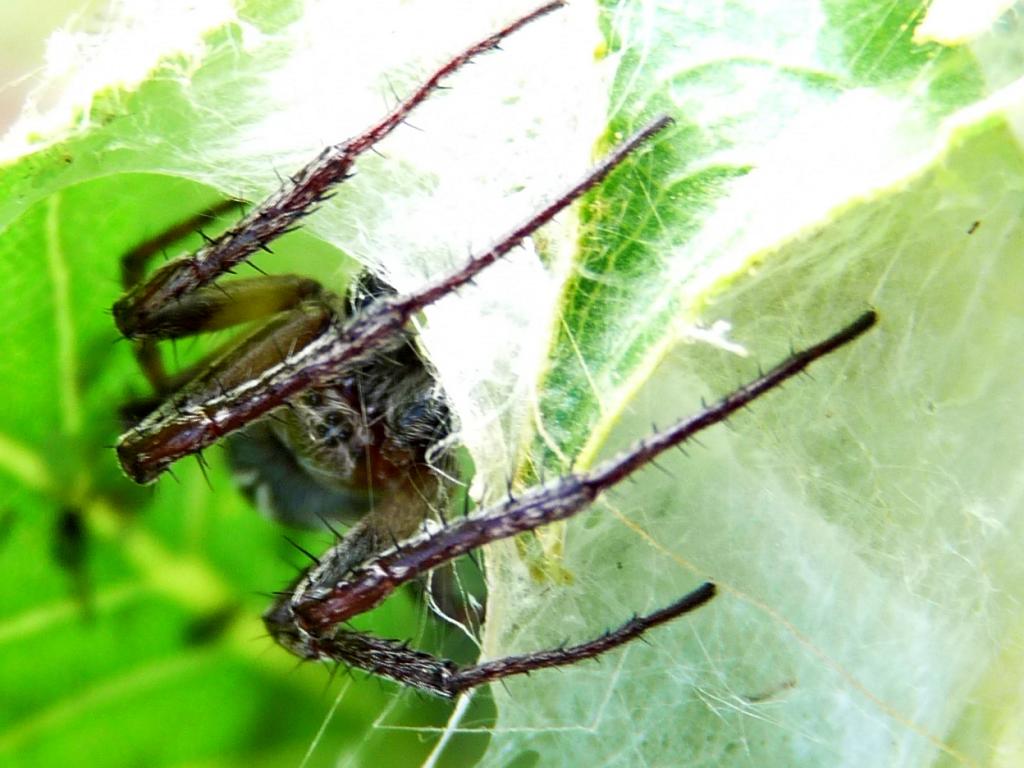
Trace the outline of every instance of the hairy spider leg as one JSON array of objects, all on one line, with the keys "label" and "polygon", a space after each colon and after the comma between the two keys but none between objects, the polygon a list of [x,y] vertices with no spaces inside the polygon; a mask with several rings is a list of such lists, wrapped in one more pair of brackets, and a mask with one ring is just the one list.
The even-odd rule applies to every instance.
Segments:
[{"label": "hairy spider leg", "polygon": [[[292,308],[302,301],[320,294],[322,290],[317,281],[293,275],[277,275],[236,280],[221,286],[213,285],[196,291],[154,312],[151,321],[157,333],[134,340],[134,353],[142,371],[158,396],[174,392],[225,351],[227,345],[190,368],[172,375],[167,372],[156,343],[157,339],[175,339],[234,326]],[[241,201],[230,199],[221,201],[169,227],[165,230],[135,246],[121,257],[122,287],[128,292],[141,281],[151,260],[158,254],[198,231],[204,223],[208,223],[237,207]],[[132,410],[140,409],[144,401],[140,401]]]},{"label": "hairy spider leg", "polygon": [[337,375],[338,371],[364,360],[390,343],[419,311],[472,281],[476,275],[502,257],[592,187],[601,182],[623,160],[673,121],[662,115],[646,125],[613,150],[574,185],[484,251],[472,257],[462,267],[410,294],[377,299],[349,318],[340,318],[307,302],[255,333],[119,439],[116,449],[123,468],[136,483],[152,482],[177,459],[197,452],[285,404],[290,398]]},{"label": "hairy spider leg", "polygon": [[233,392],[245,389],[248,383],[268,370],[272,370],[297,349],[305,346],[322,335],[332,326],[333,311],[326,305],[313,302],[306,302],[287,312],[279,313],[240,341],[232,341],[229,349],[211,364],[199,367],[198,372],[169,397],[162,399],[158,407],[120,437],[117,446],[118,457],[125,472],[136,482],[143,483],[153,481],[158,473],[151,474],[148,467],[157,466],[164,470],[175,459],[197,452],[212,442],[196,445],[192,438],[192,431],[181,423],[205,403],[216,402]]},{"label": "hairy spider leg", "polygon": [[654,460],[658,455],[685,442],[696,434],[724,420],[759,397],[775,389],[819,359],[858,338],[877,322],[876,312],[869,311],[832,336],[787,358],[775,367],[700,412],[637,442],[633,447],[587,471],[571,474],[529,489],[480,512],[451,522],[438,532],[420,535],[346,573],[333,559],[351,560],[336,548],[329,551],[281,597],[263,617],[269,632],[281,645],[302,658],[336,660],[448,698],[479,684],[547,667],[562,666],[599,655],[634,638],[650,628],[696,608],[714,596],[714,586],[707,583],[662,610],[632,620],[595,641],[576,646],[495,660],[465,667],[406,647],[400,643],[339,629],[340,624],[377,606],[399,586],[480,546],[571,517],[590,505],[599,495]]},{"label": "hairy spider leg", "polygon": [[[284,357],[324,332],[338,318],[335,309],[326,302],[306,301],[293,309],[276,315],[240,342],[234,342],[225,354],[212,365],[204,368],[158,407],[156,414],[183,413],[195,404],[245,386],[255,375],[270,368]],[[350,565],[354,566],[416,532],[435,501],[441,496],[441,478],[428,466],[414,463],[402,465],[399,477],[378,477],[377,473],[363,481],[377,488],[373,504],[349,521],[353,524],[342,540],[348,553]],[[161,451],[175,450],[178,444],[163,439],[163,434],[154,433],[150,442],[140,439],[134,445],[153,459],[159,459]],[[378,459],[371,467],[378,472],[387,470],[388,464]],[[152,414],[127,434],[142,430],[154,415]],[[138,473],[131,464],[124,464],[126,471],[137,479]],[[259,434],[250,439],[260,441]],[[189,435],[178,433],[186,440]],[[336,510],[339,515],[347,510]]]},{"label": "hairy spider leg", "polygon": [[[175,224],[124,253],[120,259],[122,288],[126,293],[143,280],[146,271],[153,258],[200,229],[202,225],[211,222],[237,205],[237,201],[228,199],[217,203]],[[176,387],[170,384],[168,375],[158,348],[152,339],[142,338],[133,342],[133,351],[140,368],[156,392],[163,393],[173,391]],[[122,409],[122,415],[127,417],[133,422],[139,420],[132,415],[137,412],[142,415],[155,407],[157,401],[150,401],[150,407],[146,408],[146,401],[140,401]]]},{"label": "hairy spider leg", "polygon": [[[160,339],[177,339],[233,327],[295,309],[302,303],[324,297],[324,290],[317,280],[305,277],[285,274],[238,279],[201,288],[153,314],[154,327],[158,324],[161,331]],[[136,357],[144,373],[158,395],[168,395],[179,390],[228,351],[236,342],[230,340],[191,366],[173,374],[166,372],[159,350],[157,337],[135,339]]]},{"label": "hairy spider leg", "polygon": [[163,330],[156,319],[167,305],[181,300],[183,296],[205,286],[247,259],[258,250],[266,250],[274,239],[294,228],[299,220],[310,213],[330,195],[332,188],[347,179],[357,158],[372,148],[406,120],[410,113],[440,86],[441,82],[480,54],[496,48],[504,38],[533,21],[563,6],[564,0],[544,4],[458,54],[437,70],[409,96],[384,117],[361,134],[325,149],[313,160],[283,184],[279,190],[247,214],[235,225],[191,255],[179,258],[158,269],[145,281],[132,286],[113,307],[115,323],[126,338],[160,337]]},{"label": "hairy spider leg", "polygon": [[501,658],[477,664],[463,665],[410,648],[404,643],[350,630],[336,629],[321,656],[395,681],[407,686],[446,698],[452,698],[469,689],[515,675],[527,674],[540,669],[570,665],[599,656],[641,636],[648,630],[697,609],[716,595],[716,585],[706,582],[670,605],[644,616],[635,616],[624,624],[590,641],[574,645]]},{"label": "hairy spider leg", "polygon": [[150,263],[155,257],[201,229],[203,225],[209,223],[239,206],[241,201],[229,199],[220,201],[197,213],[171,226],[154,236],[140,243],[122,255],[121,262],[122,290],[129,291],[141,282]]}]

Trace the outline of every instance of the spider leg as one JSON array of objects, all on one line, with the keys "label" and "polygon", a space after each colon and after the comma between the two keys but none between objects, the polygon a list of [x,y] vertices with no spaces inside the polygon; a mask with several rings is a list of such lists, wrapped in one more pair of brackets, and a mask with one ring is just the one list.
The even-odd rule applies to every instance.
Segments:
[{"label": "spider leg", "polygon": [[292,647],[294,654],[310,658],[314,658],[301,650],[303,641],[297,632],[291,605],[309,599],[307,591],[311,583],[336,583],[381,551],[401,549],[401,542],[421,530],[428,512],[423,503],[423,496],[437,497],[442,479],[425,465],[409,467],[403,482],[381,495],[374,505],[363,513],[343,535],[335,534],[336,542],[315,564],[301,574],[286,590],[276,593],[279,598],[263,617],[265,623],[279,643]]},{"label": "spider leg", "polygon": [[[393,342],[416,313],[473,280],[482,270],[500,259],[590,188],[599,183],[632,152],[672,123],[671,119],[661,115],[616,148],[570,188],[487,249],[471,258],[464,266],[408,295],[380,297],[350,318],[324,316],[318,320],[302,321],[293,338],[273,329],[254,346],[248,343],[238,363],[231,358],[214,370],[215,380],[207,376],[198,380],[183,399],[178,397],[119,439],[117,450],[125,471],[139,483],[150,482],[180,457],[199,451],[284,404],[291,397],[330,378],[346,367],[360,362]],[[276,345],[277,357],[259,352],[260,364],[250,363],[254,348],[264,349],[270,341]],[[225,368],[247,375],[225,377]],[[298,309],[289,315],[302,320]]]},{"label": "spider leg", "polygon": [[154,325],[154,316],[187,294],[208,284],[296,226],[297,222],[328,197],[332,188],[348,178],[356,159],[383,139],[406,120],[409,114],[440,86],[441,82],[475,57],[498,46],[503,39],[524,26],[564,5],[564,0],[543,5],[453,57],[388,114],[361,134],[324,150],[312,161],[283,184],[279,190],[247,214],[235,225],[191,255],[172,261],[155,272],[144,282],[134,286],[114,305],[114,317],[120,331],[126,338],[141,338],[154,335],[159,330]]},{"label": "spider leg", "polygon": [[140,283],[151,260],[166,249],[198,231],[204,223],[208,223],[231,210],[239,204],[238,200],[228,199],[217,203],[198,213],[176,224],[135,246],[121,257],[121,266],[122,286],[125,291],[130,290]]},{"label": "spider leg", "polygon": [[[171,226],[154,236],[140,243],[121,256],[121,270],[122,288],[126,291],[130,290],[143,280],[147,267],[153,258],[200,229],[202,225],[215,219],[237,205],[239,201],[229,199],[217,203]],[[167,376],[162,359],[156,346],[148,340],[144,339],[134,343],[134,353],[139,366],[157,393],[165,393],[177,388],[167,383]],[[143,409],[146,404],[142,401],[122,410],[128,416]]]},{"label": "spider leg", "polygon": [[[294,275],[269,275],[257,277],[233,280],[220,285],[207,286],[183,297],[180,301],[164,306],[152,316],[154,335],[135,341],[136,359],[157,394],[173,393],[211,361],[204,359],[191,368],[173,375],[167,373],[157,345],[157,339],[176,339],[227,328],[267,317],[295,307],[302,302],[320,296],[324,290],[317,281]],[[210,355],[212,360],[224,353],[222,349]]]},{"label": "spider leg", "polygon": [[[233,343],[230,349],[212,364],[203,367],[200,373],[191,379],[135,426],[120,437],[117,446],[118,458],[126,473],[138,483],[149,483],[173,461],[187,454],[196,453],[214,441],[198,444],[193,427],[196,412],[206,414],[201,408],[211,402],[215,407],[233,392],[244,390],[248,382],[284,365],[296,346],[305,345],[327,332],[335,318],[331,307],[318,302],[308,301],[287,312],[280,313],[240,342]],[[216,411],[202,424],[208,429],[216,429]]]},{"label": "spider leg", "polygon": [[505,500],[473,515],[456,520],[440,531],[405,542],[402,548],[382,553],[337,582],[311,581],[295,592],[306,599],[288,601],[287,610],[293,614],[296,626],[316,643],[321,636],[329,634],[338,624],[375,607],[399,586],[440,565],[488,543],[513,536],[573,516],[591,504],[601,494],[666,451],[690,439],[694,435],[718,423],[807,368],[811,363],[858,338],[876,323],[876,314],[870,310],[829,338],[792,355],[772,369],[698,413],[636,443],[633,447],[587,471],[571,474],[527,490],[515,498]]},{"label": "spider leg", "polygon": [[308,649],[323,658],[330,658],[412,687],[450,699],[471,688],[508,677],[542,669],[569,665],[599,656],[641,636],[646,631],[694,610],[711,600],[715,594],[715,585],[705,583],[664,608],[643,616],[636,616],[620,626],[588,642],[565,647],[500,658],[477,664],[461,666],[452,661],[413,649],[395,641],[348,630],[337,630],[327,637],[316,638],[314,648]]},{"label": "spider leg", "polygon": [[177,339],[205,332],[219,330],[263,318],[294,307],[303,301],[320,296],[324,290],[316,280],[295,275],[267,275],[257,277],[238,279],[202,288],[184,297],[179,301],[162,307],[151,316],[155,332],[151,338]]}]

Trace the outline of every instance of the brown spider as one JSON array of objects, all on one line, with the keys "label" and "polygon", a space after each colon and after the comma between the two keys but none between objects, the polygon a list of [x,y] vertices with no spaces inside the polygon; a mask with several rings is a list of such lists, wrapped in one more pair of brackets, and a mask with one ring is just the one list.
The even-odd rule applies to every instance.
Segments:
[{"label": "brown spider", "polygon": [[[238,223],[192,255],[174,260],[142,279],[150,256],[197,225],[198,217],[129,253],[123,261],[126,293],[113,307],[118,328],[130,340],[159,400],[154,408],[118,440],[117,453],[125,472],[138,483],[152,482],[175,461],[226,438],[231,462],[249,475],[250,489],[263,494],[281,517],[292,522],[339,517],[355,524],[315,565],[302,574],[263,616],[273,639],[301,658],[335,660],[447,698],[489,681],[595,657],[709,601],[716,591],[708,582],[659,611],[638,617],[590,642],[465,666],[342,627],[347,620],[376,606],[399,586],[481,546],[575,515],[615,484],[696,433],[715,424],[869,329],[877,318],[869,311],[826,340],[797,353],[703,411],[647,438],[595,468],[568,474],[495,504],[429,531],[424,523],[442,490],[441,476],[449,463],[443,447],[451,429],[445,398],[410,341],[406,325],[423,308],[472,281],[474,276],[518,245],[672,122],[659,116],[621,144],[571,188],[457,270],[408,295],[398,295],[379,280],[364,275],[343,301],[310,279],[289,275],[214,282],[307,216],[347,176],[355,160],[393,130],[448,76],[475,56],[496,47],[505,36],[564,4],[551,1],[453,58],[381,120],[360,135],[326,149]],[[260,319],[258,329],[205,363],[171,377],[164,372],[155,342]],[[227,203],[201,216],[226,210]]]}]

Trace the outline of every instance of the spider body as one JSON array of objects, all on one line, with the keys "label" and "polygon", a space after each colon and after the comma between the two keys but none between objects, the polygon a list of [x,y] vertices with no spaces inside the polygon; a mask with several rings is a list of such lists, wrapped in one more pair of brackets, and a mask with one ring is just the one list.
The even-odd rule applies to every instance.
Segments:
[{"label": "spider body", "polygon": [[[353,525],[389,496],[419,493],[426,502],[438,496],[439,476],[448,474],[451,462],[445,447],[452,426],[445,396],[410,338],[404,332],[364,362],[345,369],[290,400],[271,417],[263,419],[226,438],[227,456],[241,488],[258,507],[277,520],[300,527],[315,528],[330,520]],[[395,294],[384,282],[364,272],[354,284],[344,300],[324,290],[316,300],[321,307],[334,315],[334,322],[354,314],[374,299]],[[405,508],[424,509],[427,504],[405,504]],[[403,536],[411,532],[409,524],[400,526]]]},{"label": "spider body", "polygon": [[[584,510],[603,493],[697,433],[716,424],[867,331],[877,318],[869,311],[829,337],[799,352],[697,413],[637,442],[632,448],[588,470],[573,471],[484,507],[447,522],[441,511],[451,421],[444,396],[411,341],[407,325],[423,308],[472,283],[475,276],[523,241],[673,123],[667,116],[656,117],[614,148],[580,180],[451,273],[437,277],[411,293],[399,295],[371,276],[360,279],[345,301],[305,278],[284,275],[217,283],[217,279],[292,227],[349,176],[354,160],[396,128],[448,75],[522,26],[562,6],[552,1],[452,58],[386,116],[359,135],[326,149],[235,225],[190,256],[171,261],[143,280],[144,265],[181,226],[124,257],[125,294],[114,307],[115,320],[124,336],[134,339],[138,361],[157,392],[155,408],[121,437],[116,448],[123,468],[136,482],[150,483],[179,459],[226,440],[232,462],[254,498],[263,499],[279,517],[296,523],[339,518],[354,522],[351,528],[280,596],[263,617],[269,633],[280,645],[301,658],[341,662],[444,697],[505,677],[594,658],[710,601],[716,586],[706,582],[658,611],[635,617],[598,638],[583,643],[464,666],[409,648],[403,643],[351,631],[343,623],[377,605],[400,586],[482,545],[568,518]],[[172,376],[164,372],[156,342],[256,319],[258,328],[200,365]],[[439,525],[426,525],[435,513]]]}]

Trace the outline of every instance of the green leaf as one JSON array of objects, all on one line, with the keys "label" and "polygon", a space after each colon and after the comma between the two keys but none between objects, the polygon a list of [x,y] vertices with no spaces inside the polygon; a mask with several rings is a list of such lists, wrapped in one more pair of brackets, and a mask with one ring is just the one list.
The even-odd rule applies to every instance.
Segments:
[{"label": "green leaf", "polygon": [[[105,312],[119,292],[117,254],[225,194],[258,200],[325,145],[360,130],[442,59],[535,3],[388,1],[362,5],[267,0],[193,8],[126,3],[101,44],[81,37],[63,89],[51,82],[50,109],[10,134],[0,184],[0,369],[12,407],[0,410],[0,510],[9,530],[1,543],[0,755],[7,764],[299,764],[309,748],[313,764],[428,761],[448,717],[454,730],[438,764],[481,762],[488,765],[632,765],[1013,764],[1020,753],[1018,560],[1020,430],[1012,428],[1020,393],[1020,214],[1024,197],[1019,9],[957,17],[957,3],[742,3],[573,2],[458,75],[374,156],[359,162],[359,176],[259,267],[313,274],[340,290],[356,259],[384,270],[398,287],[410,288],[506,230],[647,116],[668,111],[677,125],[529,247],[429,313],[422,339],[452,400],[476,468],[476,495],[595,460],[719,395],[873,305],[882,315],[878,329],[688,449],[533,546],[491,546],[486,657],[586,639],[713,577],[722,593],[710,606],[601,661],[495,685],[496,720],[481,692],[468,712],[363,681],[344,682],[337,711],[323,669],[301,668],[259,636],[262,596],[291,577],[280,532],[241,501],[215,452],[210,491],[194,466],[150,492],[130,487],[113,462],[117,407],[143,383]],[[55,527],[68,511],[84,514],[89,618],[84,617],[81,574],[54,561]],[[413,598],[400,594],[363,623],[386,637],[435,632]],[[202,348],[179,345],[184,360]]]}]

